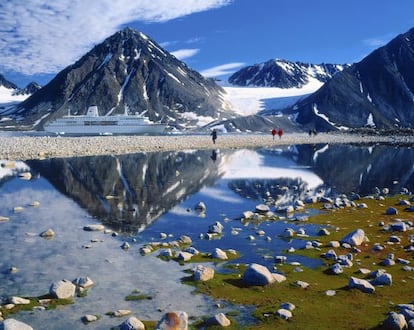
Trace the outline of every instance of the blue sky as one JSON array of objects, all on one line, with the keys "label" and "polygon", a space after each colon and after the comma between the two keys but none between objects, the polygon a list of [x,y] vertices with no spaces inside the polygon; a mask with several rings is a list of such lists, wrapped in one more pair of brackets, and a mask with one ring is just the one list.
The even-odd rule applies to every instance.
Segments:
[{"label": "blue sky", "polygon": [[121,0],[35,0],[5,0],[0,3],[0,56],[0,73],[21,87],[33,80],[44,85],[60,71],[77,60],[94,46],[122,28],[128,26],[143,32],[167,50],[175,55],[193,69],[207,76],[213,76],[224,79],[241,67],[277,58],[318,64],[323,62],[340,64],[357,62],[372,51],[386,43],[396,36],[414,27],[414,0],[350,0],[346,1],[326,0]]}]

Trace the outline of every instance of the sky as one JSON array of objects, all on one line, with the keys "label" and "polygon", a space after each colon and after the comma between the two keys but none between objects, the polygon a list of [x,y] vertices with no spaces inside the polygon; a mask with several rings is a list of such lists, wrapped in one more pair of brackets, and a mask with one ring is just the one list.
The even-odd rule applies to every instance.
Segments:
[{"label": "sky", "polygon": [[358,62],[378,47],[382,46],[398,35],[414,27],[414,0],[350,0],[344,1],[328,0],[122,0],[1,0],[0,5],[0,74],[20,87],[34,81],[44,86],[59,72],[79,59],[96,45],[123,28],[130,27],[142,32],[193,69],[208,77],[215,77],[225,82],[229,75],[243,67],[277,58],[292,61],[341,64]]}]

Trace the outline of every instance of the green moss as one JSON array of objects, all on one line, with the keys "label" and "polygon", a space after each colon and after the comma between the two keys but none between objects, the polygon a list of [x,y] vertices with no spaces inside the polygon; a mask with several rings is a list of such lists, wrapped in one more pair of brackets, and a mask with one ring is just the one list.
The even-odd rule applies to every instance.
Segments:
[{"label": "green moss", "polygon": [[145,294],[132,294],[125,297],[126,302],[127,301],[131,301],[148,300],[152,300],[152,296]]},{"label": "green moss", "polygon": [[25,297],[25,299],[29,299],[31,303],[27,304],[15,305],[12,309],[7,309],[3,306],[0,307],[0,311],[2,314],[3,318],[5,318],[11,314],[17,313],[21,311],[32,311],[36,307],[40,306],[44,307],[48,310],[55,309],[61,306],[72,304],[74,303],[73,299],[59,299],[53,298],[49,295],[44,295],[39,297]]},{"label": "green moss", "polygon": [[[388,253],[394,253],[396,258],[414,260],[412,253],[404,251],[403,245],[408,243],[408,237],[413,231],[393,233],[385,230],[377,224],[382,221],[387,225],[396,218],[414,221],[414,213],[405,212],[405,206],[396,206],[398,200],[405,196],[392,196],[383,201],[371,199],[364,199],[360,201],[367,204],[369,208],[347,208],[328,211],[310,217],[309,223],[330,227],[330,235],[311,238],[319,240],[322,244],[321,249],[297,250],[295,253],[314,258],[321,258],[321,254],[332,248],[327,245],[331,241],[339,240],[352,231],[358,228],[363,229],[370,241],[358,247],[362,252],[354,253],[353,267],[345,268],[342,275],[329,275],[325,272],[333,262],[322,258],[323,266],[313,269],[302,267],[303,272],[294,272],[295,266],[283,264],[277,264],[278,270],[287,276],[287,281],[263,287],[248,287],[240,280],[245,267],[232,265],[233,272],[224,274],[215,273],[215,278],[206,282],[193,282],[190,277],[184,278],[182,282],[196,286],[196,292],[206,294],[217,299],[223,299],[235,304],[256,306],[254,314],[259,324],[241,327],[243,329],[332,329],[368,329],[377,327],[386,317],[387,313],[393,309],[394,304],[411,302],[414,285],[414,275],[410,272],[402,270],[402,265],[387,267],[381,266],[380,263]],[[356,273],[359,268],[367,268],[371,270],[386,268],[387,273],[392,275],[393,282],[392,286],[377,287],[375,293],[367,294],[348,287],[349,277],[354,276],[364,279],[364,275]],[[287,322],[277,317],[275,313],[282,302],[290,302],[296,305],[292,319]],[[387,244],[388,238],[392,235],[398,235],[404,244]],[[396,207],[400,213],[396,216],[385,215],[385,210],[391,206]],[[306,290],[295,286],[297,279],[311,284]],[[385,246],[385,251],[373,252],[373,243],[379,243]],[[349,249],[335,248],[337,255],[350,253]],[[332,296],[326,296],[326,290],[335,290],[336,294]]]}]

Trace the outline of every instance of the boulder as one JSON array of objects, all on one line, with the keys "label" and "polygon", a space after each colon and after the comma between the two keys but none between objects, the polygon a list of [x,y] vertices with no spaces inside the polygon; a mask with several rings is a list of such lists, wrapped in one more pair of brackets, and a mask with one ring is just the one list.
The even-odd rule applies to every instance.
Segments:
[{"label": "boulder", "polygon": [[293,238],[295,234],[295,231],[294,230],[290,228],[286,228],[282,234],[281,235],[282,237],[287,238]]},{"label": "boulder", "polygon": [[389,228],[390,228],[391,231],[404,232],[408,230],[408,227],[406,223],[401,221],[396,221],[392,223],[391,223]]},{"label": "boulder", "polygon": [[48,229],[39,234],[40,237],[49,239],[54,237],[55,236],[55,232],[51,229]]},{"label": "boulder", "polygon": [[306,282],[301,280],[298,280],[294,282],[294,285],[303,289],[307,289],[308,288],[310,284]]},{"label": "boulder", "polygon": [[183,244],[188,244],[188,245],[192,244],[192,240],[189,236],[185,235],[181,235],[183,236],[180,236],[179,241],[180,242]]},{"label": "boulder", "polygon": [[33,328],[25,323],[22,322],[11,318],[10,318],[0,322],[0,330],[33,330]]},{"label": "boulder", "polygon": [[133,317],[130,317],[126,320],[120,325],[118,326],[119,330],[145,330],[145,326],[138,318],[131,316]]},{"label": "boulder", "polygon": [[343,273],[343,267],[338,263],[336,263],[329,268],[329,273],[334,275],[338,275]]},{"label": "boulder", "polygon": [[257,205],[255,209],[257,213],[264,214],[265,214],[270,211],[270,209],[268,205],[262,204],[258,204],[260,205]]},{"label": "boulder", "polygon": [[246,284],[252,286],[263,286],[274,283],[277,279],[273,276],[277,274],[272,274],[266,267],[255,263],[253,263],[249,265],[245,271],[242,276],[242,281]]},{"label": "boulder", "polygon": [[225,251],[222,250],[218,248],[215,248],[214,252],[211,255],[212,258],[214,258],[222,260],[227,260],[228,258],[228,257]]},{"label": "boulder", "polygon": [[397,209],[393,207],[390,207],[386,209],[385,214],[388,215],[396,215],[398,214],[398,210]]},{"label": "boulder", "polygon": [[405,319],[404,315],[394,312],[390,312],[387,317],[384,321],[382,325],[383,325],[384,329],[393,330],[407,329],[408,327],[407,323]]},{"label": "boulder", "polygon": [[82,322],[87,323],[89,323],[97,321],[99,319],[98,316],[92,314],[89,314],[85,315],[81,318]]},{"label": "boulder", "polygon": [[187,261],[191,260],[191,259],[194,255],[190,253],[182,251],[181,251],[177,253],[177,258],[178,260]]},{"label": "boulder", "polygon": [[183,250],[185,252],[190,253],[194,255],[199,255],[200,253],[196,248],[191,246],[192,247],[189,247]]},{"label": "boulder", "polygon": [[284,309],[279,309],[276,311],[276,315],[282,319],[284,320],[288,320],[292,318],[292,312],[290,310]]},{"label": "boulder", "polygon": [[102,231],[106,228],[102,225],[100,224],[91,224],[86,226],[85,227],[84,225],[83,230],[88,231]]},{"label": "boulder", "polygon": [[187,330],[188,328],[188,316],[186,312],[180,311],[176,311],[178,312],[169,312],[165,313],[158,323],[155,329],[160,330]]},{"label": "boulder", "polygon": [[392,275],[387,273],[383,273],[370,281],[371,284],[375,286],[385,285],[388,286],[392,285]]},{"label": "boulder", "polygon": [[25,305],[30,304],[30,299],[28,299],[20,297],[13,296],[8,299],[9,301],[9,303],[16,305]]},{"label": "boulder", "polygon": [[330,234],[329,230],[326,228],[321,228],[318,232],[318,234],[316,235],[321,236],[329,236]]},{"label": "boulder", "polygon": [[131,310],[121,309],[117,310],[116,310],[113,315],[116,317],[123,317],[131,314],[132,312]]},{"label": "boulder", "polygon": [[160,250],[159,255],[157,256],[167,258],[172,258],[173,256],[173,252],[171,248],[167,248],[169,249],[164,249]]},{"label": "boulder", "polygon": [[352,246],[357,246],[361,245],[365,240],[366,242],[366,238],[364,230],[360,229],[356,229],[356,230],[348,234],[340,240],[341,244],[348,244]]},{"label": "boulder", "polygon": [[209,233],[221,234],[224,228],[224,226],[218,221],[213,224],[209,226],[208,230],[208,234]]},{"label": "boulder", "polygon": [[211,326],[215,326],[213,325],[224,327],[230,326],[231,324],[230,320],[228,319],[224,313],[220,313],[206,320],[206,325]]},{"label": "boulder", "polygon": [[79,287],[87,289],[88,288],[92,287],[94,284],[93,280],[89,277],[79,277],[74,280],[71,282],[75,285]]},{"label": "boulder", "polygon": [[196,204],[194,208],[196,211],[202,213],[206,211],[206,206],[204,202],[200,202]]},{"label": "boulder", "polygon": [[197,265],[194,270],[194,280],[197,281],[207,281],[214,278],[214,273],[215,275],[214,269],[211,268],[203,265]]},{"label": "boulder", "polygon": [[249,219],[253,218],[254,214],[252,211],[244,211],[242,215],[244,219]]},{"label": "boulder", "polygon": [[352,276],[349,280],[349,288],[355,288],[365,293],[371,293],[375,292],[375,288],[370,282],[366,280],[353,277]]},{"label": "boulder", "polygon": [[293,311],[296,307],[295,305],[289,302],[285,302],[287,303],[281,303],[279,307],[281,309],[290,310],[288,311]]},{"label": "boulder", "polygon": [[49,292],[52,296],[58,299],[73,299],[75,295],[76,290],[76,286],[70,281],[64,279],[57,282],[52,283],[51,288],[50,286]]},{"label": "boulder", "polygon": [[322,258],[323,257],[327,259],[333,260],[333,261],[337,260],[337,255],[335,251],[336,250],[331,249],[326,252],[327,253],[322,254]]}]

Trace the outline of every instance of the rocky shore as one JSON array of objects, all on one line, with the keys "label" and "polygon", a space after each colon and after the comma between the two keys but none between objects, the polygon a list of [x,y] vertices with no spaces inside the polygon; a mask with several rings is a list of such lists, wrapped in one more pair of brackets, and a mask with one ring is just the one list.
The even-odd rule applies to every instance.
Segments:
[{"label": "rocky shore", "polygon": [[280,145],[332,143],[339,144],[347,144],[351,143],[360,144],[382,143],[401,144],[409,144],[414,143],[414,136],[408,135],[375,135],[332,133],[322,133],[310,136],[306,133],[285,133],[280,140],[277,136],[273,141],[271,134],[219,134],[216,144],[213,144],[210,136],[206,134],[192,135],[135,136],[96,136],[74,137],[52,136],[0,136],[0,143],[1,147],[0,154],[0,159],[20,160],[82,156],[121,154],[127,154],[143,152],[171,151],[192,149],[241,148],[272,147]]}]

